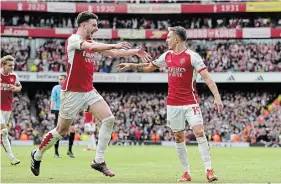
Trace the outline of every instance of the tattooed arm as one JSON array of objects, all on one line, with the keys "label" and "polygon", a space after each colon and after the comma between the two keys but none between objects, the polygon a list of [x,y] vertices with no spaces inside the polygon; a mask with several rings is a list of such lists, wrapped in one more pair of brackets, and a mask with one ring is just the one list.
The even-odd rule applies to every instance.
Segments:
[{"label": "tattooed arm", "polygon": [[163,53],[159,58],[149,63],[142,63],[138,64],[128,63],[122,63],[118,65],[117,66],[118,71],[124,72],[125,71],[129,70],[133,70],[141,72],[150,72],[154,71],[159,68],[164,67],[166,67],[166,63],[165,61],[166,55],[168,52],[168,51],[164,53]]},{"label": "tattooed arm", "polygon": [[118,70],[119,71],[123,72],[129,70],[134,70],[140,72],[151,72],[159,68],[155,65],[151,63],[142,63],[138,64],[128,63],[122,63],[116,66]]}]

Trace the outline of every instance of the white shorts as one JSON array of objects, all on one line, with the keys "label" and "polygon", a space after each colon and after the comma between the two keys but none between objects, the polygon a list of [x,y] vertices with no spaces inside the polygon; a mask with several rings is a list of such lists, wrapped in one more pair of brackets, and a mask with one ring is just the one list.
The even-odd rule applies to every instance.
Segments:
[{"label": "white shorts", "polygon": [[203,119],[200,108],[198,104],[192,104],[194,105],[175,106],[167,105],[167,126],[172,129],[173,132],[176,132],[185,130],[186,124],[186,120],[191,128],[196,125],[203,124]]},{"label": "white shorts", "polygon": [[88,106],[89,106],[101,100],[103,100],[103,98],[95,89],[89,92],[80,92],[62,91],[61,93],[61,97],[60,95],[61,102],[60,111],[59,113],[62,118],[67,119],[73,119],[80,110],[84,110],[88,108]]},{"label": "white shorts", "polygon": [[84,126],[84,131],[87,132],[95,132],[96,128],[95,124],[90,123],[86,123]]},{"label": "white shorts", "polygon": [[0,114],[0,124],[3,124],[7,125],[9,121],[11,113],[11,111],[2,111],[1,109]]}]

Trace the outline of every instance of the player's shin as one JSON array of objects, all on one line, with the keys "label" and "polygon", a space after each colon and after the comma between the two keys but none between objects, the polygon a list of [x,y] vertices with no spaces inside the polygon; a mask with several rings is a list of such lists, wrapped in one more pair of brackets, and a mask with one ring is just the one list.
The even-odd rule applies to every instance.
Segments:
[{"label": "player's shin", "polygon": [[47,133],[36,152],[34,156],[35,160],[40,161],[41,161],[44,153],[46,151],[56,144],[57,141],[61,139],[62,139],[62,137],[58,132],[55,127],[55,129],[54,129]]},{"label": "player's shin", "polygon": [[96,163],[100,163],[104,162],[104,156],[105,150],[111,138],[111,135],[112,133],[115,120],[114,116],[109,116],[111,117],[105,118],[106,119],[102,120],[102,124],[100,129],[98,139],[98,143],[95,157],[95,161]]},{"label": "player's shin", "polygon": [[55,154],[59,155],[58,149],[59,147],[59,142],[58,140],[55,144]]},{"label": "player's shin", "polygon": [[75,132],[71,132],[69,135],[69,151],[72,152],[72,149],[74,141],[75,136]]},{"label": "player's shin", "polygon": [[186,148],[185,141],[184,131],[178,131],[180,132],[175,132],[174,134],[176,142],[176,152],[179,159],[180,163],[184,170],[184,172],[188,172],[189,176],[190,174],[190,169],[188,159],[188,153]]},{"label": "player's shin", "polygon": [[180,161],[180,163],[184,170],[184,172],[188,172],[189,176],[190,174],[191,176],[190,169],[188,158],[188,153],[186,148],[185,141],[184,142],[176,143],[176,149],[177,155]]},{"label": "player's shin", "polygon": [[91,135],[92,147],[94,149],[96,149],[96,141],[95,134],[93,134]]},{"label": "player's shin", "polygon": [[92,139],[91,141],[92,135],[90,133],[88,136],[88,149],[91,149],[92,147]]},{"label": "player's shin", "polygon": [[207,140],[203,130],[202,129],[202,133],[199,134],[201,136],[197,136],[198,134],[196,135],[197,142],[198,144],[199,151],[200,153],[205,167],[205,171],[212,169],[211,164],[210,148]]},{"label": "player's shin", "polygon": [[8,157],[10,160],[14,158],[14,155],[13,155],[9,139],[8,138],[8,130],[5,128],[1,130],[1,143],[3,147],[7,153],[8,155]]}]

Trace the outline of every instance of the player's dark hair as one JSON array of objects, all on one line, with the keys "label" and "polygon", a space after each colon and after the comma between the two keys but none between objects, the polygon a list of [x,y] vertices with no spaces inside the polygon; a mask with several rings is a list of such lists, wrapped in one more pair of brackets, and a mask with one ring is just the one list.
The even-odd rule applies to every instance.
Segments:
[{"label": "player's dark hair", "polygon": [[65,74],[61,74],[60,76],[66,78],[66,75]]},{"label": "player's dark hair", "polygon": [[81,23],[86,22],[91,19],[96,19],[97,21],[98,17],[96,14],[86,11],[82,12],[80,12],[77,17],[76,19],[76,23],[78,27],[79,27]]},{"label": "player's dark hair", "polygon": [[183,41],[185,41],[187,38],[187,34],[185,28],[184,28],[180,26],[176,26],[174,27],[169,27],[168,29],[169,31],[173,31],[178,37],[179,35],[179,38]]}]

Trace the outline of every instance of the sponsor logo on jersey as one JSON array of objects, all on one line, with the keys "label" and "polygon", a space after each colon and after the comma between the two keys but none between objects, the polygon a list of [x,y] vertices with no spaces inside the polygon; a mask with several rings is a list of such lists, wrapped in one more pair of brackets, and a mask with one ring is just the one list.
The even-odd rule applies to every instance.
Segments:
[{"label": "sponsor logo on jersey", "polygon": [[185,62],[185,58],[181,58],[180,60],[180,64],[183,65]]},{"label": "sponsor logo on jersey", "polygon": [[168,75],[171,77],[182,77],[183,73],[186,72],[186,69],[181,67],[168,67]]}]

